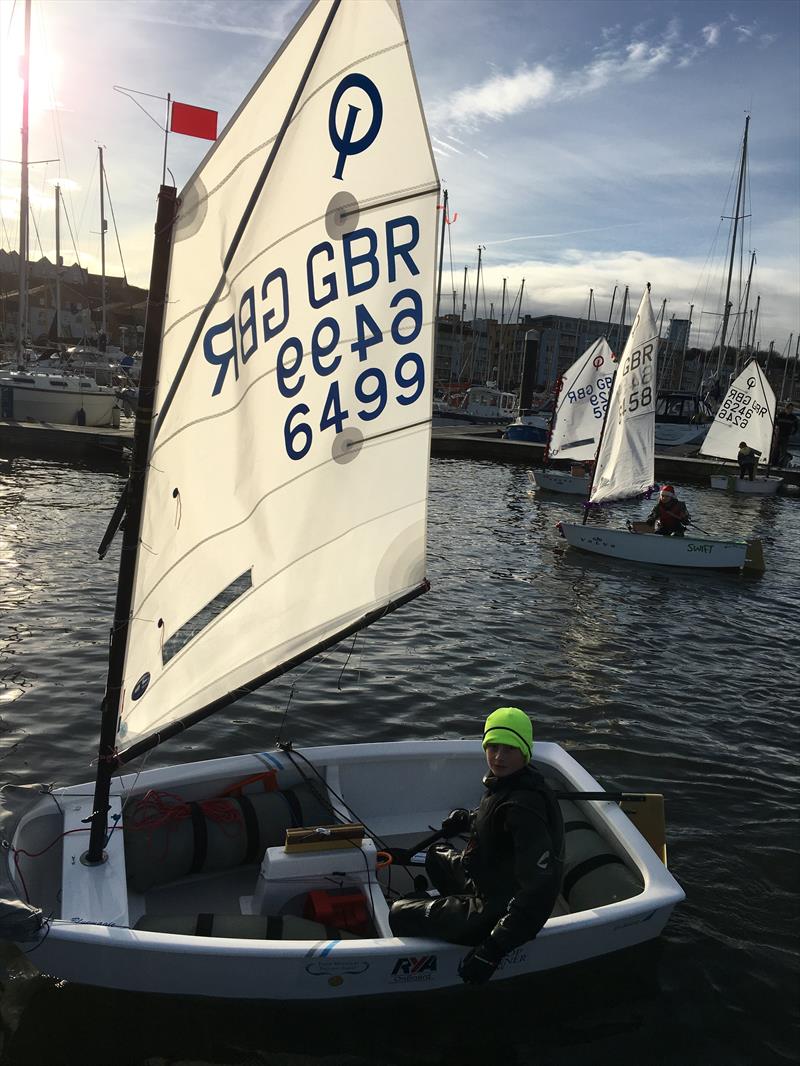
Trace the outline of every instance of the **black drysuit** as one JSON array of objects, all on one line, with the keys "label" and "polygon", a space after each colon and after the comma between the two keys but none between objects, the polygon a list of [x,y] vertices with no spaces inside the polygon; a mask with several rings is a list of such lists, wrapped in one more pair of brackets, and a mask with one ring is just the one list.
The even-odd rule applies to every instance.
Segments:
[{"label": "black drysuit", "polygon": [[487,791],[472,818],[472,833],[462,853],[443,843],[429,849],[426,859],[426,873],[441,895],[435,898],[406,898],[393,903],[389,922],[395,935],[432,937],[470,946],[481,945],[481,953],[497,961],[518,945],[534,938],[550,915],[561,887],[564,829],[558,802],[539,772],[529,765],[507,777],[497,778],[489,774],[483,779]]}]

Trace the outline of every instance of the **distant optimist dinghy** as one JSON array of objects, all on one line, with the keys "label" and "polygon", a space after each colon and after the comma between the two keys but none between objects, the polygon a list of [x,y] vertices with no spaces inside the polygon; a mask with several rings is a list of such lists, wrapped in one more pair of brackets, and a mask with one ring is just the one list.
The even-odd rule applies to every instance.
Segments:
[{"label": "distant optimist dinghy", "polygon": [[571,460],[573,466],[567,470],[548,467],[532,471],[532,478],[538,488],[550,491],[588,496],[591,478],[577,465],[595,458],[614,374],[613,354],[605,338],[598,338],[565,372],[559,385],[546,453],[546,462],[557,460]]},{"label": "distant optimist dinghy", "polygon": [[[96,781],[47,793],[22,815],[6,851],[7,871],[17,898],[0,906],[0,925],[46,973],[72,981],[138,991],[242,998],[324,1000],[456,986],[464,946],[393,936],[387,919],[392,898],[412,888],[413,867],[389,866],[388,848],[410,849],[455,806],[477,804],[484,761],[479,741],[380,743],[266,752],[137,772],[123,770],[133,759],[425,591],[438,181],[399,7],[395,0],[323,0],[312,4],[182,194],[161,188],[135,436]],[[657,936],[683,892],[645,838],[609,795],[560,747],[542,742],[533,759],[561,793],[566,818],[581,822],[568,845],[562,898],[539,937],[506,957],[494,980],[556,967],[636,944]],[[123,515],[119,507],[102,547]]]},{"label": "distant optimist dinghy", "polygon": [[753,359],[739,376],[731,384],[700,449],[702,454],[736,461],[742,441],[759,454],[757,465],[767,472],[755,474],[753,479],[739,477],[735,473],[711,476],[710,481],[713,488],[749,495],[775,495],[783,479],[769,475],[769,463],[773,437],[776,398],[757,361]]},{"label": "distant optimist dinghy", "polygon": [[[635,497],[647,491],[654,482],[655,386],[657,371],[658,334],[647,287],[616,372],[597,455],[589,501],[596,503]],[[723,570],[749,568],[764,570],[760,542],[728,541],[707,537],[669,537],[645,534],[638,522],[626,530],[589,526],[585,520],[583,524],[560,522],[557,527],[570,546],[589,553],[635,562],[667,566]]]}]

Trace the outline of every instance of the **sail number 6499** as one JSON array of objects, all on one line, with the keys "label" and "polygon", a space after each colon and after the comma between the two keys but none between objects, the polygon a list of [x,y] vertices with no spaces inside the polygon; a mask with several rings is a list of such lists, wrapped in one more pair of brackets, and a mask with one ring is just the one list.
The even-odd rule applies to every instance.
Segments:
[{"label": "sail number 6499", "polygon": [[[322,318],[314,328],[311,339],[310,364],[303,373],[306,352],[297,336],[286,339],[278,352],[276,381],[280,393],[288,399],[300,395],[309,371],[321,379],[333,375],[345,361],[343,379],[330,381],[317,421],[320,433],[332,428],[338,435],[352,416],[367,423],[376,419],[384,412],[390,397],[389,376],[396,390],[392,398],[403,407],[412,404],[424,393],[425,369],[422,357],[414,351],[404,351],[391,370],[375,365],[364,368],[354,380],[346,371],[350,368],[349,357],[340,353],[347,348],[363,363],[380,352],[372,350],[384,342],[384,333],[363,303],[355,306],[355,339],[340,346],[341,330],[338,320],[329,316]],[[404,347],[417,339],[422,327],[422,302],[419,293],[412,289],[403,289],[395,294],[389,306],[397,311],[388,330],[395,345]],[[291,408],[284,422],[284,440],[287,456],[293,460],[300,460],[308,453],[313,441],[311,406],[301,402]]]}]

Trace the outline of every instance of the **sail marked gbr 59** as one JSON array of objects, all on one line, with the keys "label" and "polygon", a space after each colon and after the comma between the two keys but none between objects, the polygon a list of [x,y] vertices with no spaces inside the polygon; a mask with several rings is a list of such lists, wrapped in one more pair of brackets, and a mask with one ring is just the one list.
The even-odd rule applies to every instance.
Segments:
[{"label": "sail marked gbr 59", "polygon": [[355,0],[323,0],[313,3],[181,194],[172,242],[166,311],[127,644],[117,750],[124,756],[158,731],[161,736],[254,688],[351,630],[370,613],[393,605],[424,585],[427,472],[429,457],[438,180],[399,7],[395,0],[372,1],[368,18]]}]

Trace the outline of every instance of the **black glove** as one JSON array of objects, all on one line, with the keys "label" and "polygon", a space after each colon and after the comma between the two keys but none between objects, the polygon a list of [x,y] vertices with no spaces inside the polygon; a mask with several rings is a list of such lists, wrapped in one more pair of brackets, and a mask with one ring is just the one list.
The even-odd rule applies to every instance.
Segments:
[{"label": "black glove", "polygon": [[465,832],[469,829],[471,822],[471,815],[469,811],[463,808],[453,810],[442,823],[441,828],[442,835],[446,838],[458,835]]},{"label": "black glove", "polygon": [[483,947],[479,946],[470,950],[461,961],[458,968],[458,973],[464,983],[472,985],[481,985],[487,983],[495,971],[500,961],[492,959]]},{"label": "black glove", "polygon": [[413,853],[407,849],[399,848],[392,848],[387,849],[392,858],[393,863],[403,866],[410,865]]}]

